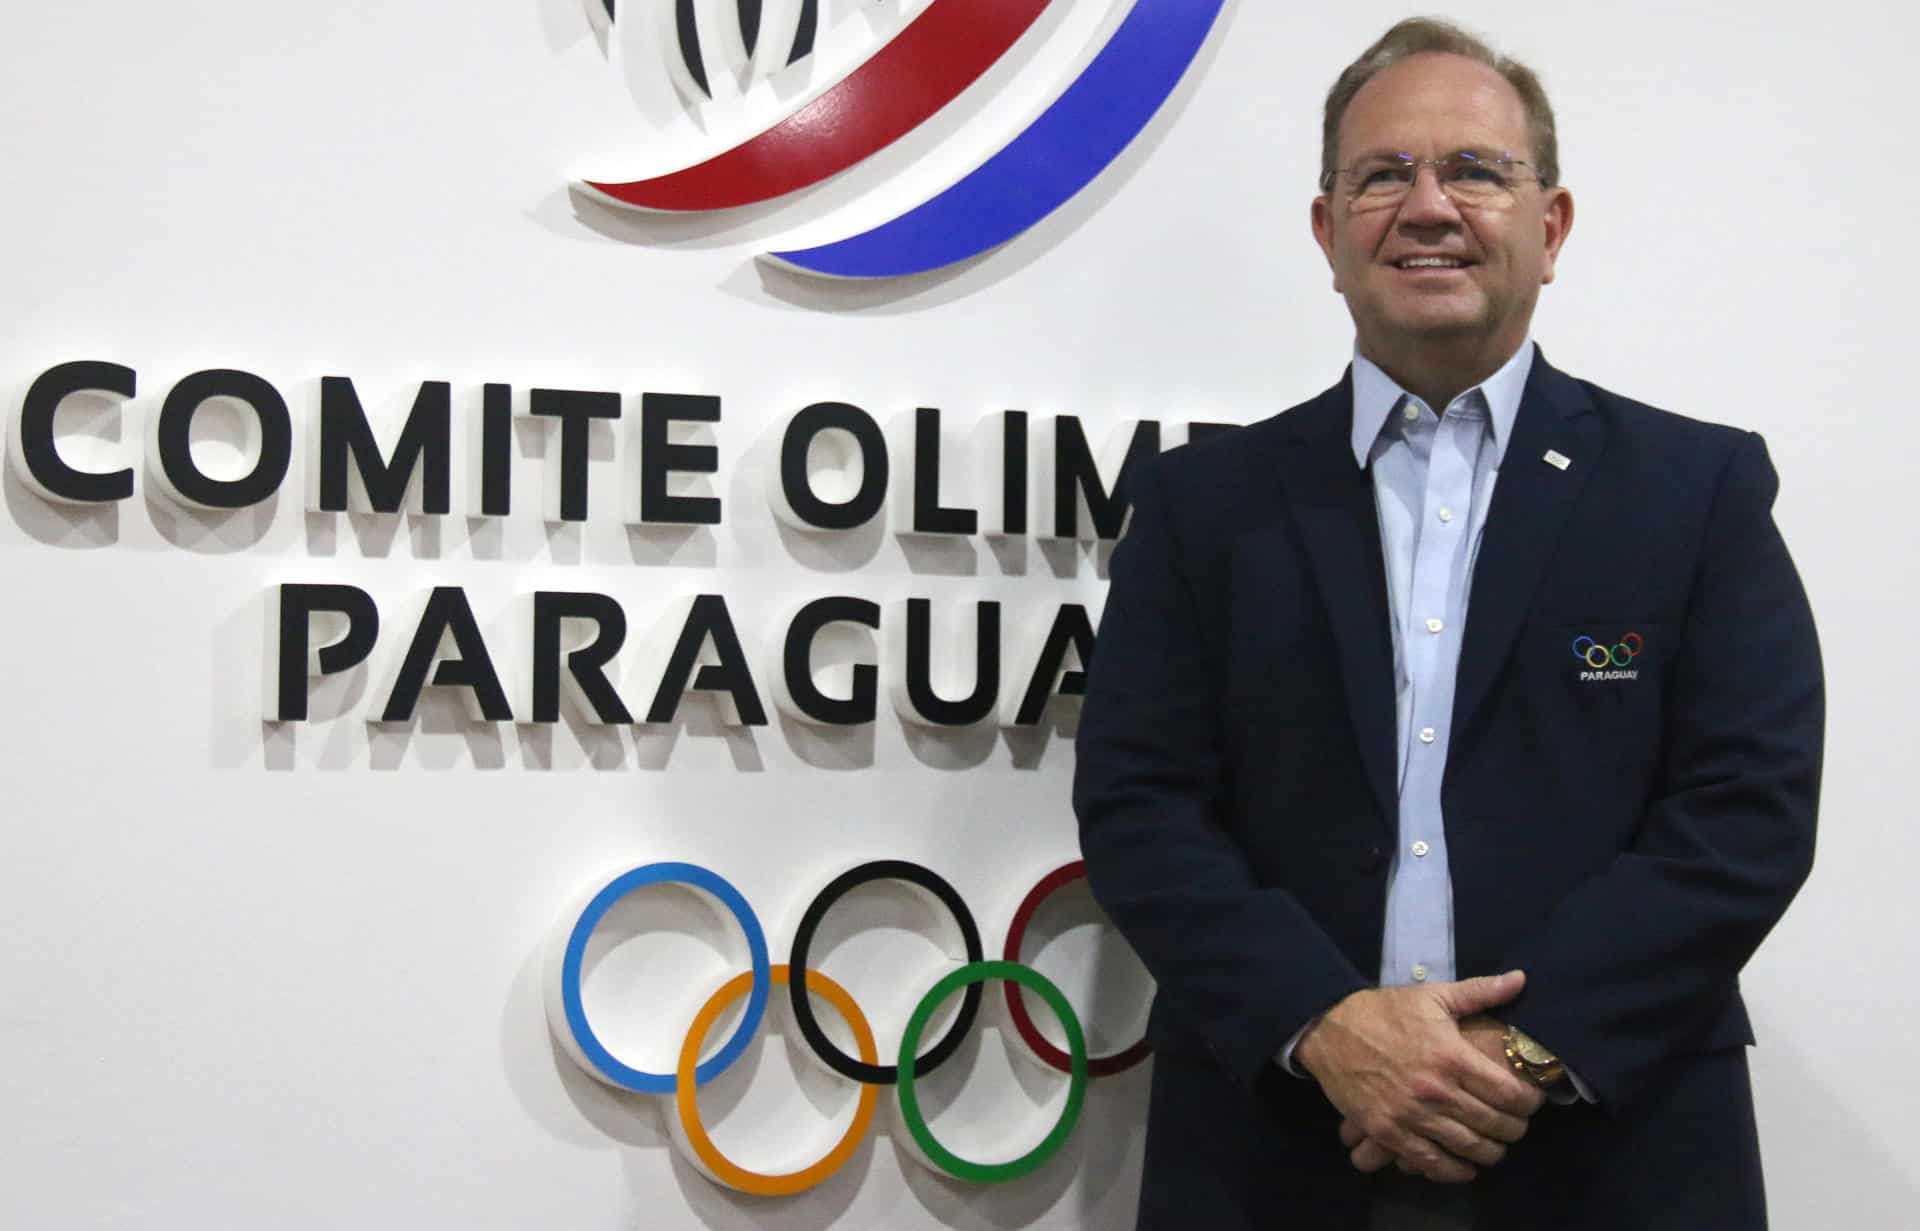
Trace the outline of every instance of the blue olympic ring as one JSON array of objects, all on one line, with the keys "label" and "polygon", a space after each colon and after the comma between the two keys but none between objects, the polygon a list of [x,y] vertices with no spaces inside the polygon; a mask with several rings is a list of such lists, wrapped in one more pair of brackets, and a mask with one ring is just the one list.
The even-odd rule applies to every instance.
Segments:
[{"label": "blue olympic ring", "polygon": [[633,892],[658,884],[680,884],[703,891],[720,902],[740,925],[748,943],[752,981],[745,1009],[728,1043],[695,1069],[695,1085],[704,1084],[732,1064],[748,1047],[767,1007],[772,981],[769,951],[761,925],[743,895],[723,878],[708,869],[688,863],[664,862],[638,867],[614,879],[589,902],[569,934],[561,969],[561,995],[568,1024],[582,1052],[607,1079],[621,1087],[648,1094],[672,1094],[677,1084],[674,1072],[652,1073],[629,1066],[615,1058],[592,1030],[582,1001],[581,976],[586,946],[596,927],[616,903]]}]

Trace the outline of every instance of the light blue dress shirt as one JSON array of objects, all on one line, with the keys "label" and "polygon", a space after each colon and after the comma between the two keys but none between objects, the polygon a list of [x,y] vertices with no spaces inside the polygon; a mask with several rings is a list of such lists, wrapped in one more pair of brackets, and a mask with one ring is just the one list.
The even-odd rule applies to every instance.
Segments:
[{"label": "light blue dress shirt", "polygon": [[[1491,499],[1537,349],[1530,339],[1484,383],[1457,396],[1438,414],[1357,351],[1353,363],[1353,416],[1351,442],[1357,465],[1371,472],[1384,555],[1394,655],[1398,784],[1398,842],[1389,878],[1380,981],[1385,986],[1456,979],[1452,899],[1441,792],[1450,739],[1455,682],[1474,569]],[[1555,1102],[1594,1099],[1578,1073],[1566,1068],[1572,1091],[1555,1087],[1547,1092]]]},{"label": "light blue dress shirt", "polygon": [[1394,654],[1399,838],[1389,876],[1380,976],[1381,986],[1456,979],[1452,899],[1441,791],[1450,740],[1455,682],[1474,568],[1491,498],[1536,350],[1529,339],[1494,375],[1437,410],[1401,388],[1378,366],[1357,353],[1352,368],[1353,411],[1351,440],[1356,464],[1371,473],[1383,548]]},{"label": "light blue dress shirt", "polygon": [[[1497,475],[1536,351],[1529,338],[1499,371],[1437,412],[1356,351],[1352,366],[1352,447],[1357,467],[1371,472],[1385,564],[1394,655],[1398,806],[1396,851],[1390,873],[1380,972],[1381,986],[1455,979],[1451,885],[1441,798],[1456,675],[1473,569]],[[1286,1043],[1278,1059],[1289,1072],[1306,1077],[1293,1063],[1294,1048],[1314,1023],[1308,1022]]]},{"label": "light blue dress shirt", "polygon": [[[1394,657],[1398,796],[1397,845],[1390,869],[1379,982],[1382,987],[1456,979],[1451,881],[1441,793],[1450,740],[1455,683],[1474,569],[1494,489],[1537,349],[1530,339],[1489,379],[1459,395],[1437,412],[1356,351],[1353,362],[1351,443],[1356,465],[1371,473],[1384,559]],[[1593,1100],[1587,1086],[1569,1069],[1573,1091],[1548,1091],[1553,1101]],[[1300,1077],[1292,1053],[1311,1021],[1281,1051],[1282,1066]]]}]

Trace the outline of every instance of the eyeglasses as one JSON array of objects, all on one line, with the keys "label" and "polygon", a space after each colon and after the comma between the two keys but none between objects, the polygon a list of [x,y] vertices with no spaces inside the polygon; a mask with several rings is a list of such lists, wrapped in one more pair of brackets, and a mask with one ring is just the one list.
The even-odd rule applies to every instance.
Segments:
[{"label": "eyeglasses", "polygon": [[1418,159],[1406,154],[1381,155],[1362,159],[1350,167],[1333,171],[1322,183],[1323,191],[1331,192],[1336,177],[1348,182],[1348,208],[1361,212],[1397,208],[1411,192],[1422,167],[1433,167],[1441,190],[1457,206],[1473,208],[1497,208],[1513,203],[1515,184],[1527,180],[1540,181],[1524,161],[1491,154],[1462,151],[1439,159]]}]

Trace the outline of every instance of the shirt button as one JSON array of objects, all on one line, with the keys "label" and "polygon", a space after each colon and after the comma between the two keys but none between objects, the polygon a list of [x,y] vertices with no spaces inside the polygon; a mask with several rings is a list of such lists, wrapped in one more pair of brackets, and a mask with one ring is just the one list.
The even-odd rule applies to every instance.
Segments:
[{"label": "shirt button", "polygon": [[1415,964],[1412,968],[1411,973],[1413,980],[1417,982],[1424,982],[1428,976],[1428,968],[1423,964]]},{"label": "shirt button", "polygon": [[1437,516],[1442,523],[1450,523],[1454,516],[1453,510],[1448,506],[1441,506],[1437,511]]},{"label": "shirt button", "polygon": [[1419,736],[1420,741],[1427,744],[1433,743],[1437,736],[1435,728],[1429,727],[1420,729]]},{"label": "shirt button", "polygon": [[1411,846],[1411,850],[1414,856],[1423,858],[1429,854],[1431,848],[1425,840],[1419,840],[1414,842]]},{"label": "shirt button", "polygon": [[1430,633],[1437,634],[1443,631],[1444,627],[1444,621],[1438,618],[1428,618],[1425,622],[1425,626]]},{"label": "shirt button", "polygon": [[1411,422],[1417,420],[1420,416],[1420,410],[1417,404],[1410,400],[1405,403],[1402,411],[1403,417],[1406,421]]}]

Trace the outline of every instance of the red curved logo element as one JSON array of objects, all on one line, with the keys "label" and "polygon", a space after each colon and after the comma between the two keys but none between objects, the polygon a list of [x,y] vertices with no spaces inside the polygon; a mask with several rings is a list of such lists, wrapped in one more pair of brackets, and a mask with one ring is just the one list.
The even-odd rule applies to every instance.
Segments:
[{"label": "red curved logo element", "polygon": [[709,210],[758,203],[812,185],[844,170],[895,141],[947,105],[1001,57],[1035,21],[1049,0],[934,0],[925,11],[856,71],[776,126],[704,162],[668,175],[628,182],[586,181],[586,186],[625,205],[661,211]]}]

